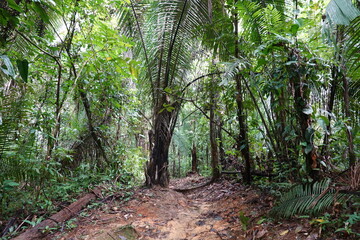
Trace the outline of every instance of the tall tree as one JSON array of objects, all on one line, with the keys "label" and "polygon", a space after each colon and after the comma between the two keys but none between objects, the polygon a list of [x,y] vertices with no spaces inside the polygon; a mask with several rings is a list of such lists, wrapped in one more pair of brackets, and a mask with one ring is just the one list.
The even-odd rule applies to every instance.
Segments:
[{"label": "tall tree", "polygon": [[[135,53],[145,58],[144,67],[145,71],[142,77],[143,86],[147,86],[150,95],[152,99],[152,104],[154,144],[151,150],[151,155],[146,167],[146,185],[150,186],[155,185],[160,185],[167,188],[169,182],[168,161],[169,148],[181,105],[179,88],[185,84],[191,61],[191,52],[194,47],[194,42],[192,39],[196,36],[196,32],[200,30],[198,27],[208,21],[208,1],[183,0],[167,1],[161,1],[143,1],[131,4],[131,11],[136,22],[137,36],[140,40],[141,44],[141,50]],[[129,19],[125,17],[120,20],[122,21]]]}]

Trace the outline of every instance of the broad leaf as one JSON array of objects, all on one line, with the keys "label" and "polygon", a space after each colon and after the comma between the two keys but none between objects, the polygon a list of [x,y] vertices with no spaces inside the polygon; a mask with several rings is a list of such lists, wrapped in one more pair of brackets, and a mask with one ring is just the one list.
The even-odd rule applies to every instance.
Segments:
[{"label": "broad leaf", "polygon": [[326,9],[326,13],[328,18],[330,18],[330,22],[331,24],[340,25],[349,25],[352,20],[353,20],[360,15],[360,11],[353,5],[351,0],[332,0],[328,5]]},{"label": "broad leaf", "polygon": [[29,64],[27,60],[26,59],[24,60],[17,60],[17,65],[20,75],[24,81],[25,82],[29,81],[28,80],[28,66]]},{"label": "broad leaf", "polygon": [[3,61],[3,63],[0,62],[1,65],[0,66],[1,69],[5,74],[10,76],[13,77],[15,76],[15,72],[12,64],[8,56],[6,55],[0,55],[0,59],[4,60]]}]

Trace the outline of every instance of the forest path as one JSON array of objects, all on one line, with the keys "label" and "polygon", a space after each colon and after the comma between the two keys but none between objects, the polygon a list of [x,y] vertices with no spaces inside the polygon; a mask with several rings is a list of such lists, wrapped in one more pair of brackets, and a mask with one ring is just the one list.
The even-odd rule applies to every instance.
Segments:
[{"label": "forest path", "polygon": [[[279,236],[278,231],[270,230],[272,226],[266,223],[257,223],[266,213],[272,203],[272,198],[262,194],[258,191],[240,184],[228,181],[223,179],[213,184],[184,193],[180,193],[174,190],[199,186],[209,180],[199,176],[193,176],[182,179],[172,180],[169,189],[157,188],[150,189],[144,188],[139,188],[128,202],[111,201],[96,210],[87,210],[77,217],[76,228],[69,231],[59,232],[45,239],[78,240],[129,240],[142,239],[150,240],[155,239],[178,240],[245,239],[294,239],[288,233]],[[239,215],[243,215],[245,220],[241,221]],[[280,228],[285,227],[281,224]]]}]

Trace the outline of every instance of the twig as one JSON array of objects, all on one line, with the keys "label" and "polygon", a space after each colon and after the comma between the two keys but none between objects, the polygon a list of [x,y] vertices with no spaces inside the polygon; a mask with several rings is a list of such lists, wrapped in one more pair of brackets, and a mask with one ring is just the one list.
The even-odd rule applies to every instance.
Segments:
[{"label": "twig", "polygon": [[199,80],[205,77],[211,76],[213,75],[217,75],[225,73],[223,72],[216,72],[212,73],[206,74],[196,78],[190,82],[183,88],[181,92],[183,93],[190,85]]},{"label": "twig", "polygon": [[16,229],[15,232],[17,232],[22,226],[24,224],[26,220],[29,220],[27,219],[31,216],[29,214]]},{"label": "twig", "polygon": [[116,240],[110,233],[106,233],[114,240]]}]

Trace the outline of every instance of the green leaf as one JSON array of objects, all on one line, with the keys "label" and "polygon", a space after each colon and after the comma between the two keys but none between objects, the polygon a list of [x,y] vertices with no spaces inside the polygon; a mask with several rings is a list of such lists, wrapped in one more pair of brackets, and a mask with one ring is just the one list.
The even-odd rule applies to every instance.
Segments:
[{"label": "green leaf", "polygon": [[9,7],[19,12],[23,12],[23,11],[18,4],[15,4],[17,3],[13,0],[7,0],[8,4]]},{"label": "green leaf", "polygon": [[297,34],[299,27],[299,25],[297,24],[293,24],[290,29],[291,34],[294,36]]},{"label": "green leaf", "polygon": [[48,15],[41,5],[42,4],[38,2],[34,2],[33,5],[33,9],[40,17],[45,23],[50,23],[49,17]]},{"label": "green leaf", "polygon": [[296,61],[289,61],[284,64],[287,65],[296,64],[298,62]]},{"label": "green leaf", "polygon": [[311,106],[306,106],[302,111],[303,113],[307,115],[311,115],[313,112],[313,110]]},{"label": "green leaf", "polygon": [[311,144],[307,144],[306,148],[304,150],[305,154],[307,154],[311,152],[313,148],[313,145]]},{"label": "green leaf", "polygon": [[326,131],[327,129],[328,124],[329,126],[329,119],[327,117],[323,116],[318,116],[317,121],[317,122],[321,127],[322,129]]},{"label": "green leaf", "polygon": [[328,5],[326,9],[326,13],[328,16],[331,22],[337,25],[349,25],[350,22],[354,19],[360,15],[360,11],[352,4],[351,0],[332,0]]},{"label": "green leaf", "polygon": [[27,60],[26,59],[24,60],[17,60],[17,65],[20,75],[24,81],[25,82],[27,83],[28,79],[28,66],[29,64]]},{"label": "green leaf", "polygon": [[4,187],[14,187],[19,186],[19,183],[15,182],[11,180],[5,180],[3,183]]},{"label": "green leaf", "polygon": [[15,76],[15,72],[12,64],[8,56],[6,55],[0,55],[0,59],[4,60],[2,65],[1,62],[0,63],[1,64],[0,67],[3,72],[7,75],[13,77]]}]

